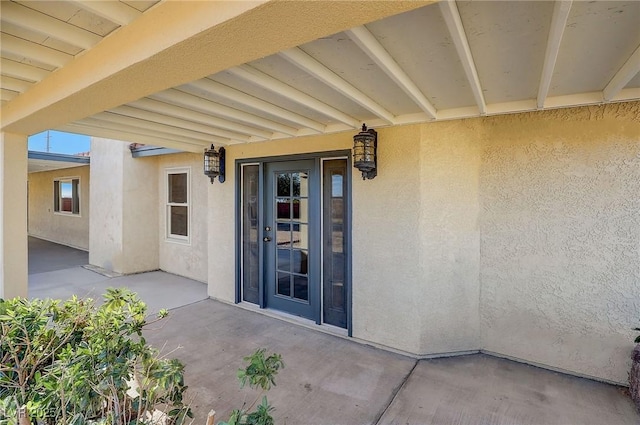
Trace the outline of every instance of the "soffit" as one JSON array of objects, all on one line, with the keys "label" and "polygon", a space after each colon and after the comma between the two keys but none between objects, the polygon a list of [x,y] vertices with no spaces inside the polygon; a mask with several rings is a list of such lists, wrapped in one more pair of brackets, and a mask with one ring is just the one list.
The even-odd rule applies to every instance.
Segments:
[{"label": "soffit", "polygon": [[[268,141],[299,136],[355,130],[364,122],[373,127],[625,101],[640,100],[640,1],[583,1],[464,1],[436,3],[333,34],[182,84],[155,92],[129,103],[58,126],[56,129],[195,151],[205,146]],[[50,2],[2,2],[2,103],[8,102],[60,67],[121,26],[130,25],[157,2],[60,2],[53,8]],[[36,12],[46,17],[44,28],[22,22],[17,17]],[[29,56],[16,47],[30,45]],[[63,22],[62,28],[51,20]],[[95,4],[112,4],[104,8]]]},{"label": "soffit", "polygon": [[78,163],[68,162],[63,162],[46,160],[32,159],[28,159],[28,173],[52,171],[60,169],[72,168],[77,167],[83,165]]},{"label": "soffit", "polygon": [[28,151],[28,173],[51,171],[61,169],[72,168],[90,164],[89,156],[79,155],[72,155],[34,151]]}]

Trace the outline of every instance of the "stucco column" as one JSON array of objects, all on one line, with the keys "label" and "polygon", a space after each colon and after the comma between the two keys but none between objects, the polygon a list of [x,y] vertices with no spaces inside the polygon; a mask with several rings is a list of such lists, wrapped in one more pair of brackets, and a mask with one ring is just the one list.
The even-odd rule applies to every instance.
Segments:
[{"label": "stucco column", "polygon": [[106,270],[124,274],[130,274],[159,269],[157,162],[152,158],[133,159],[127,142],[92,137],[91,149],[92,157],[90,171],[91,178],[90,197],[91,208],[89,243],[89,262]]},{"label": "stucco column", "polygon": [[2,132],[0,136],[0,298],[26,297],[28,289],[27,218],[27,136]]}]

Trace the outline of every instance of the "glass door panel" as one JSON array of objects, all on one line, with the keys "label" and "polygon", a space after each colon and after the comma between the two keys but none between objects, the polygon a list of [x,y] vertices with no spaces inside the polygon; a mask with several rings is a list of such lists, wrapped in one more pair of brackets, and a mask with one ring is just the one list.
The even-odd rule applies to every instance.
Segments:
[{"label": "glass door panel", "polygon": [[314,184],[319,188],[319,182],[315,172],[316,166],[315,160],[307,160],[266,164],[265,233],[265,274],[267,289],[267,305],[290,313],[314,319],[318,308],[319,288],[317,283],[319,274],[310,262],[310,255],[314,254],[312,240],[317,240],[314,234],[319,228],[318,223],[311,222],[310,208],[319,204],[319,189],[314,197],[310,197],[310,189]]},{"label": "glass door panel", "polygon": [[242,300],[335,326],[347,328],[349,298],[348,259],[348,191],[347,178],[349,169],[347,159],[320,160],[319,159],[243,165],[241,169],[241,274]]},{"label": "glass door panel", "polygon": [[252,303],[259,304],[259,287],[260,281],[259,254],[259,222],[258,218],[259,210],[258,200],[259,194],[259,165],[246,165],[242,167],[242,197],[241,201],[242,215],[242,257],[241,261],[242,265],[242,299]]},{"label": "glass door panel", "polygon": [[347,163],[346,159],[324,161],[323,179],[323,322],[343,328],[347,328],[347,274],[346,247],[347,203],[345,195],[347,191],[346,181]]}]

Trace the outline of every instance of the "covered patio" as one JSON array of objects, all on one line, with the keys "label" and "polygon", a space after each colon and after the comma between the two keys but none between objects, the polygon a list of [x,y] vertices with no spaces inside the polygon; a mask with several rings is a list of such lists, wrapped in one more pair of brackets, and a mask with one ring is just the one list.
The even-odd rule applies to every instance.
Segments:
[{"label": "covered patio", "polygon": [[235,371],[242,365],[241,359],[261,347],[282,354],[286,366],[276,377],[277,386],[268,393],[269,400],[276,409],[273,416],[277,424],[318,425],[441,425],[445,424],[468,425],[506,424],[519,425],[636,425],[640,418],[624,388],[567,375],[483,354],[420,360],[278,319],[211,300],[204,301],[172,310],[167,323],[161,330],[149,332],[147,339],[167,351],[180,346],[174,354],[187,365],[185,377],[196,413],[195,425],[204,423],[209,410],[215,409],[218,420],[227,418],[232,409],[254,401],[256,393],[239,389]]},{"label": "covered patio", "polygon": [[286,362],[268,396],[275,409],[274,418],[278,424],[316,425],[398,425],[402,424],[431,425],[449,424],[468,425],[498,424],[537,425],[636,425],[640,418],[624,387],[597,382],[479,353],[448,358],[418,359],[404,354],[317,330],[288,316],[273,314],[268,315],[208,299],[203,284],[162,272],[110,277],[83,268],[87,253],[30,237],[30,297],[62,299],[75,295],[97,299],[110,287],[126,287],[138,293],[151,312],[168,307],[171,315],[162,324],[146,331],[146,339],[162,351],[180,359],[186,365],[185,378],[195,417],[194,425],[204,424],[210,410],[216,410],[216,421],[228,418],[231,410],[253,401],[256,393],[248,389],[240,390],[236,376],[237,369],[243,365],[242,359],[260,347],[281,354]]},{"label": "covered patio", "polygon": [[[98,289],[115,283],[137,287],[152,305],[173,297],[174,318],[152,339],[157,344],[181,345],[198,408],[225,410],[243,401],[232,377],[240,358],[260,346],[281,352],[288,364],[272,397],[280,421],[292,424],[413,423],[634,423],[638,416],[617,385],[626,385],[640,300],[640,2],[634,1],[167,1],[1,1],[0,297],[34,296],[30,281],[41,278],[40,295],[79,293],[89,275]],[[91,218],[87,235],[90,265],[123,276],[110,278],[79,266],[29,275],[27,224],[27,136],[50,128],[93,136],[90,175],[43,176],[42,213],[74,223]],[[377,132],[358,136],[376,144],[365,164],[355,159],[354,136],[365,124]],[[202,172],[205,152],[226,165],[224,179]],[[168,148],[163,156],[133,156],[131,142]],[[64,186],[71,188],[71,209],[57,207]],[[188,303],[174,293],[186,294],[182,287],[199,287]],[[291,324],[284,313],[300,316]]]}]

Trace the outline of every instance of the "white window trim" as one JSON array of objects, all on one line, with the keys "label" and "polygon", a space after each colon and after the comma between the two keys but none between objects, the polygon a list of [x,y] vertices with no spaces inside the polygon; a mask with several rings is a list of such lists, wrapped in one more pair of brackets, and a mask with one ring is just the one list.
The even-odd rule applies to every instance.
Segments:
[{"label": "white window trim", "polygon": [[[191,189],[191,167],[177,167],[173,168],[166,168],[165,170],[163,183],[165,192],[164,198],[165,202],[164,212],[165,216],[165,241],[168,242],[190,245],[191,243],[192,226]],[[169,194],[168,177],[172,174],[186,174],[187,176],[187,203],[169,203]],[[177,235],[169,233],[171,229],[170,220],[170,206],[187,206],[187,236]]]},{"label": "white window trim", "polygon": [[[69,217],[76,217],[81,218],[82,216],[81,197],[82,180],[80,176],[71,176],[67,177],[56,177],[52,179],[58,186],[58,195],[59,211],[53,211],[54,215]],[[67,212],[61,210],[62,200],[62,192],[60,186],[61,183],[67,182],[73,184],[73,180],[78,180],[77,196],[78,198],[78,209],[79,213]]]}]

